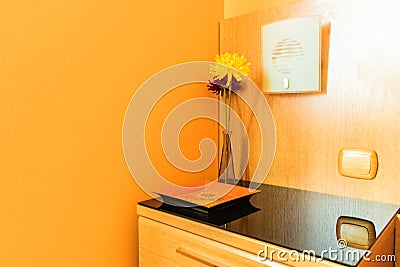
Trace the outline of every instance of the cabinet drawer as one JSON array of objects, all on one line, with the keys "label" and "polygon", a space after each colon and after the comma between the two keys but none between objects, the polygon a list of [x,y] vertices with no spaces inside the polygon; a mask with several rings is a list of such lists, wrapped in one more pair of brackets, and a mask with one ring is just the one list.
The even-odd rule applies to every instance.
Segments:
[{"label": "cabinet drawer", "polygon": [[194,266],[245,267],[258,266],[285,267],[289,266],[279,263],[266,261],[262,262],[258,261],[257,256],[242,250],[197,235],[144,217],[139,217],[139,262],[141,267],[150,266],[178,266],[187,267]]}]

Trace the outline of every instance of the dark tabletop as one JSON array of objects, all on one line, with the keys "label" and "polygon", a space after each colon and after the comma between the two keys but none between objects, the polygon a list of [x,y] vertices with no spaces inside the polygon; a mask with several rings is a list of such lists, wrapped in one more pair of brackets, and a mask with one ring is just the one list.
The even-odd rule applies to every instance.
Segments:
[{"label": "dark tabletop", "polygon": [[[355,266],[367,251],[348,247],[342,248],[337,245],[336,225],[339,217],[351,217],[372,223],[375,228],[376,238],[380,235],[388,224],[396,215],[399,211],[400,205],[389,204],[332,195],[263,184],[258,188],[262,191],[256,194],[250,199],[250,203],[242,203],[238,206],[228,207],[225,211],[212,214],[205,214],[189,208],[184,208],[162,204],[159,200],[153,199],[140,202],[139,205],[184,217],[229,231],[287,248],[295,252],[312,251],[319,257],[350,266]],[[239,185],[246,186],[244,182]]]}]

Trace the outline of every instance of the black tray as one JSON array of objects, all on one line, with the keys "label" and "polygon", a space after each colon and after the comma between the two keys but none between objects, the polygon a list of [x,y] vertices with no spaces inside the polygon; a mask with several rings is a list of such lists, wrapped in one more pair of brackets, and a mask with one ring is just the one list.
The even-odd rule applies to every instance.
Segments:
[{"label": "black tray", "polygon": [[[257,208],[250,203],[251,195],[245,197],[231,201],[209,208],[202,206],[194,206],[170,205],[177,199],[171,199],[171,202],[165,200],[171,198],[167,196],[163,197],[163,202],[160,207],[161,209],[184,216],[195,219],[211,223],[217,225],[222,225],[258,211],[261,209]],[[177,200],[181,204],[182,200]],[[193,205],[193,203],[184,203],[189,204]]]}]

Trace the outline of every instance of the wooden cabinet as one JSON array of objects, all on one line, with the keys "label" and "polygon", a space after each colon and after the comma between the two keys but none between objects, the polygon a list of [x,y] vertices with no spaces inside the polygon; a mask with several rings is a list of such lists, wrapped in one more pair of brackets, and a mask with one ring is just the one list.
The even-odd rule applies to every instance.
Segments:
[{"label": "wooden cabinet", "polygon": [[[242,267],[271,266],[275,267],[294,266],[325,266],[338,267],[343,265],[336,264],[332,262],[311,257],[311,259],[300,259],[296,261],[291,260],[289,256],[290,250],[271,244],[230,232],[220,228],[197,222],[153,209],[138,205],[139,223],[139,262],[141,267],[150,266],[182,266],[186,267],[195,266],[235,266]],[[258,254],[261,251],[266,251],[266,247],[268,251],[266,260],[260,262]],[[261,258],[264,258],[264,254],[260,254]]]}]

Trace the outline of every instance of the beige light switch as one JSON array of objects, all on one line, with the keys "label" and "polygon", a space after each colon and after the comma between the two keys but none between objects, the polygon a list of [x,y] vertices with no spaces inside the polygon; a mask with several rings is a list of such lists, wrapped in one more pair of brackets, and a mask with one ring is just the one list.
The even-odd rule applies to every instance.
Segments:
[{"label": "beige light switch", "polygon": [[378,166],[378,160],[376,152],[372,150],[366,149],[362,149],[342,148],[339,153],[338,166],[340,174],[347,177],[365,179],[374,179],[376,175]]},{"label": "beige light switch", "polygon": [[343,216],[338,218],[336,226],[336,230],[337,240],[341,239],[346,241],[347,246],[359,249],[369,249],[376,239],[376,233],[374,224],[371,222],[363,219],[351,217]]}]

